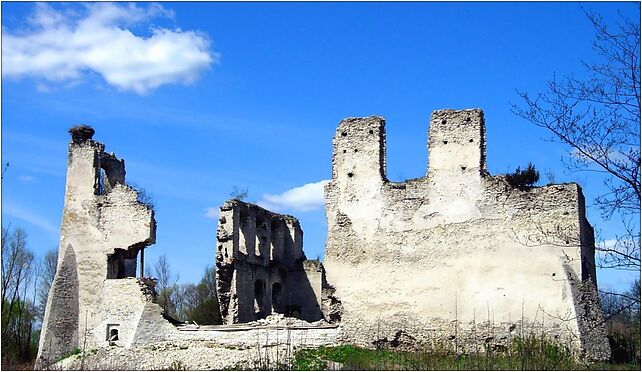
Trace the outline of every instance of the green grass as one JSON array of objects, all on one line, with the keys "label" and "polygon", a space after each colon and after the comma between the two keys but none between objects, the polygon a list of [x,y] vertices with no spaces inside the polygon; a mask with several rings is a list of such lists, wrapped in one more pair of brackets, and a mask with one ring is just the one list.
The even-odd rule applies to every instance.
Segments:
[{"label": "green grass", "polygon": [[57,362],[58,362],[71,356],[81,354],[82,350],[80,348],[76,348],[60,356],[56,361]]},{"label": "green grass", "polygon": [[573,357],[568,348],[563,345],[536,337],[528,337],[522,340],[517,339],[502,350],[493,350],[489,347],[484,347],[482,352],[467,354],[456,354],[449,350],[404,351],[397,351],[388,349],[372,350],[348,345],[301,350],[296,353],[291,366],[292,370],[327,370],[329,361],[341,363],[344,370],[639,370],[641,365],[625,364],[616,365],[607,363],[587,364],[579,362]]}]

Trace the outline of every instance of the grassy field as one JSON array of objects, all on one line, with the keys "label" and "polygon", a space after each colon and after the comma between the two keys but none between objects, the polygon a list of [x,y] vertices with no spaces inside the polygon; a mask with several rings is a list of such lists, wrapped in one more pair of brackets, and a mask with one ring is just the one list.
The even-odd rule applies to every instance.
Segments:
[{"label": "grassy field", "polygon": [[640,370],[640,364],[583,363],[575,359],[565,346],[533,337],[522,340],[516,340],[504,350],[496,352],[487,347],[483,352],[472,354],[458,354],[444,350],[411,351],[399,351],[382,349],[378,350],[365,349],[349,345],[300,350],[296,353],[291,366],[292,370],[320,370],[333,369],[356,370]]}]

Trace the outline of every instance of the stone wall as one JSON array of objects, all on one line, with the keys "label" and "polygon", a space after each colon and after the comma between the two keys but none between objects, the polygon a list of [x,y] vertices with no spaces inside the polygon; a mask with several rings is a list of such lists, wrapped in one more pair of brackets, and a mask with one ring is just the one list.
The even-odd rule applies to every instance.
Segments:
[{"label": "stone wall", "polygon": [[217,289],[222,318],[226,324],[250,322],[267,316],[273,313],[285,314],[309,321],[315,321],[324,318],[321,307],[323,291],[323,267],[320,262],[307,260],[302,248],[303,234],[297,219],[291,216],[276,214],[258,206],[233,199],[226,202],[221,208],[217,238]]},{"label": "stone wall", "polygon": [[[511,187],[502,176],[492,176],[486,171],[484,118],[481,110],[442,110],[432,113],[428,145],[430,165],[425,177],[398,183],[387,181],[385,161],[385,121],[380,117],[350,118],[340,123],[333,141],[332,180],[326,187],[326,205],[328,232],[325,263],[329,281],[336,286],[336,293],[343,305],[341,338],[346,342],[354,342],[368,346],[403,336],[417,342],[448,341],[454,338],[487,340],[492,334],[496,341],[509,339],[517,332],[524,333],[545,329],[551,337],[564,339],[589,359],[606,360],[610,352],[597,301],[586,301],[596,296],[593,231],[584,215],[584,199],[577,183],[522,189]],[[486,328],[477,326],[487,321]]]},{"label": "stone wall", "polygon": [[[72,139],[70,143],[64,207],[62,220],[57,271],[49,295],[40,340],[37,365],[41,366],[76,348],[89,347],[105,342],[106,323],[110,322],[105,311],[105,302],[119,298],[105,298],[105,291],[110,291],[111,283],[107,278],[120,279],[136,275],[136,258],[139,251],[155,241],[155,222],[152,209],[138,202],[138,192],[125,184],[125,174],[124,161],[118,159],[112,154],[105,153],[103,144],[92,140],[93,129],[82,126],[71,129]],[[127,294],[123,293],[120,300],[127,301]]]}]

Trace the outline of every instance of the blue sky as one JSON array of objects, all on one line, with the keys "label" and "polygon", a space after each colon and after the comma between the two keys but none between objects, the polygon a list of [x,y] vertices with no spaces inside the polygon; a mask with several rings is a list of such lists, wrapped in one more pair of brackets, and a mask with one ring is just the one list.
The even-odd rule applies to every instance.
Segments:
[{"label": "blue sky", "polygon": [[[158,224],[157,243],[145,252],[148,263],[164,253],[183,282],[198,280],[206,264],[214,263],[216,226],[213,210],[229,197],[234,185],[250,190],[248,199],[298,217],[304,230],[304,248],[309,258],[323,257],[327,225],[319,193],[321,183],[331,176],[331,139],[340,120],[351,116],[381,115],[387,119],[388,178],[395,181],[422,176],[427,168],[426,134],[430,111],[445,108],[482,108],[486,115],[488,167],[492,174],[507,173],[532,161],[542,173],[554,172],[556,182],[576,181],[583,187],[587,198],[589,219],[606,241],[619,232],[619,221],[604,221],[590,203],[603,187],[593,174],[569,173],[560,161],[569,150],[558,144],[544,141],[548,134],[511,114],[511,103],[521,103],[515,89],[538,93],[554,75],[581,74],[581,60],[591,61],[593,30],[578,3],[215,3],[61,4],[3,3],[2,162],[11,162],[2,184],[2,223],[28,230],[29,246],[39,255],[56,246],[63,204],[69,127],[82,122],[96,128],[95,138],[126,161],[127,179],[145,188],[155,198]],[[612,25],[619,11],[635,20],[640,18],[638,3],[584,3]],[[640,274],[603,271],[598,274],[601,287],[621,288]]]}]

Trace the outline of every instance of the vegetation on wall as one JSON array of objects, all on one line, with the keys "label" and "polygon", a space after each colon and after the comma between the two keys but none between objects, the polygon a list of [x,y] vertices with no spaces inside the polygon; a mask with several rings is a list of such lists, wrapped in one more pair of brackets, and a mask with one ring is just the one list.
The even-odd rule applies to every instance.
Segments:
[{"label": "vegetation on wall", "polygon": [[524,189],[532,186],[539,181],[540,175],[532,163],[528,163],[527,167],[523,170],[519,167],[512,173],[506,175],[506,181],[512,186],[516,188]]}]

